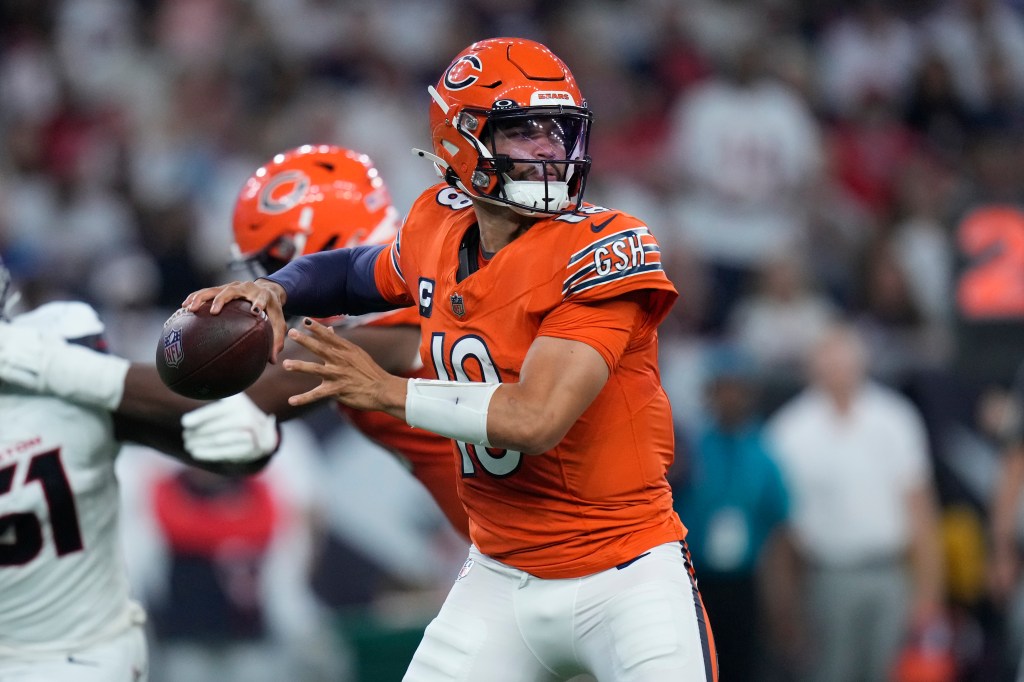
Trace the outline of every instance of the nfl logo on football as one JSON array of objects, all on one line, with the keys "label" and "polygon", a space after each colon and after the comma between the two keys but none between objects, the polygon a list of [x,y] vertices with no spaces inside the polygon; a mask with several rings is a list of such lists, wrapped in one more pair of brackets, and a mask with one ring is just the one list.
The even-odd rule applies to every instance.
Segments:
[{"label": "nfl logo on football", "polygon": [[166,334],[163,341],[163,348],[165,363],[171,367],[177,367],[183,359],[183,352],[181,340],[181,330],[175,328]]},{"label": "nfl logo on football", "polygon": [[465,310],[464,299],[459,293],[453,293],[450,297],[450,301],[453,313],[460,318],[464,316],[466,311]]}]

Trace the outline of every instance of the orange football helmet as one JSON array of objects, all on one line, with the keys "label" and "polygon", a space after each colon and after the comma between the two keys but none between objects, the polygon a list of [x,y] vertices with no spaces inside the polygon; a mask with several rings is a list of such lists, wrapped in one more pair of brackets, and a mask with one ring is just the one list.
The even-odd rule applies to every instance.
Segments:
[{"label": "orange football helmet", "polygon": [[276,155],[253,173],[243,186],[236,201],[233,219],[234,244],[232,248],[235,261],[249,266],[257,276],[274,272],[298,256],[345,246],[385,243],[391,240],[397,232],[399,217],[383,180],[368,156],[352,150],[330,145],[306,145]]},{"label": "orange football helmet", "polygon": [[431,159],[447,182],[473,197],[507,206],[524,215],[572,213],[580,205],[591,163],[587,150],[592,116],[571,72],[561,60],[546,47],[533,41],[515,38],[495,38],[474,43],[457,56],[434,87],[427,88],[431,96],[430,123],[434,154],[415,149],[419,155]]}]

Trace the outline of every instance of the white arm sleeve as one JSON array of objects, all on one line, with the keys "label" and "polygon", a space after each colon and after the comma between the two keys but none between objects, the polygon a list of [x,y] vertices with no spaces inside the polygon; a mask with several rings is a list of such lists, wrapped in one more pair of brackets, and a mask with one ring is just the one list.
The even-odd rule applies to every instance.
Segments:
[{"label": "white arm sleeve", "polygon": [[104,354],[85,347],[69,343],[55,334],[49,334],[32,327],[0,322],[0,382],[9,383],[35,392],[49,394],[71,401],[104,408],[113,412],[120,404],[124,389],[124,383],[130,364],[128,360]]},{"label": "white arm sleeve", "polygon": [[462,442],[491,447],[487,434],[487,417],[490,400],[500,384],[496,383],[438,381],[440,380],[409,379],[406,400],[406,421],[409,425],[427,430]]}]

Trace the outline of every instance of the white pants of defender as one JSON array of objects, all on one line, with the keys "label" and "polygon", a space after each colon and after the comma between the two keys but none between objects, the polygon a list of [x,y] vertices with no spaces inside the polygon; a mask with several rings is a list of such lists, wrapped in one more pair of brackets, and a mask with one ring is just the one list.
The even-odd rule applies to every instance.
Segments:
[{"label": "white pants of defender", "polygon": [[678,542],[653,547],[649,554],[622,568],[614,568],[579,579],[541,579],[482,555],[475,547],[436,618],[430,623],[407,671],[403,682],[539,682],[565,679],[588,672],[600,682],[711,682],[712,678],[704,618]]},{"label": "white pants of defender", "polygon": [[64,652],[50,656],[21,659],[0,657],[0,682],[148,682],[148,654],[144,630],[142,624],[136,624],[117,636],[85,648]]}]

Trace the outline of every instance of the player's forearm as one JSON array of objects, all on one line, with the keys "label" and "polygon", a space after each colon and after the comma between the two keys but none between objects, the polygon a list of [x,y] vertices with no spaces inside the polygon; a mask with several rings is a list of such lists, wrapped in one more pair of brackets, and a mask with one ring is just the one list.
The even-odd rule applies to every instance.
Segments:
[{"label": "player's forearm", "polygon": [[549,396],[539,399],[520,383],[502,384],[493,397],[488,418],[488,433],[491,444],[495,447],[531,454],[543,453],[557,446],[564,438],[579,416],[570,406],[559,404]]},{"label": "player's forearm", "polygon": [[378,290],[374,273],[375,261],[383,246],[368,246],[332,250],[308,255],[294,260],[275,273],[263,278],[280,286],[285,293],[283,309],[286,315],[325,317],[341,314],[355,315],[394,309],[398,307],[385,299]]},{"label": "player's forearm", "polygon": [[413,425],[460,441],[537,455],[555,447],[565,436],[579,415],[575,407],[533,395],[520,383],[453,382],[425,380],[409,380],[405,386],[404,410],[395,405],[400,387],[392,387],[387,391],[386,410]]},{"label": "player's forearm", "polygon": [[557,446],[596,398],[609,378],[608,367],[600,354],[587,344],[578,341],[542,336],[534,341],[522,366],[518,382],[503,383],[501,390],[495,393],[488,419],[488,432],[494,446],[530,454],[543,453]]},{"label": "player's forearm", "polygon": [[150,423],[165,425],[180,430],[180,418],[186,413],[208,403],[183,397],[168,389],[161,380],[155,366],[132,362],[125,377],[122,399],[116,409],[117,413],[133,418],[144,420]]},{"label": "player's forearm", "polygon": [[[181,426],[176,423],[166,423],[162,420],[153,420],[147,417],[136,416],[123,412],[115,412],[114,417],[115,434],[118,441],[129,442],[149,447],[189,464],[194,464],[218,474],[223,472],[209,467],[203,462],[196,463],[186,449],[183,440]],[[215,468],[218,463],[213,463]]]},{"label": "player's forearm", "polygon": [[[407,393],[405,418],[407,422],[462,441],[531,454],[542,453],[556,447],[601,391],[609,376],[608,367],[598,352],[581,342],[551,337],[539,337],[533,343],[521,370],[518,382],[492,383],[411,381]],[[462,437],[452,434],[456,431],[463,433]]]},{"label": "player's forearm", "polygon": [[247,459],[202,460],[195,457],[187,450],[184,444],[180,425],[169,426],[162,424],[156,424],[151,420],[132,417],[115,412],[114,422],[118,440],[136,443],[150,447],[178,459],[184,463],[214,473],[227,476],[245,476],[257,473],[266,467],[272,456],[272,452]]}]

